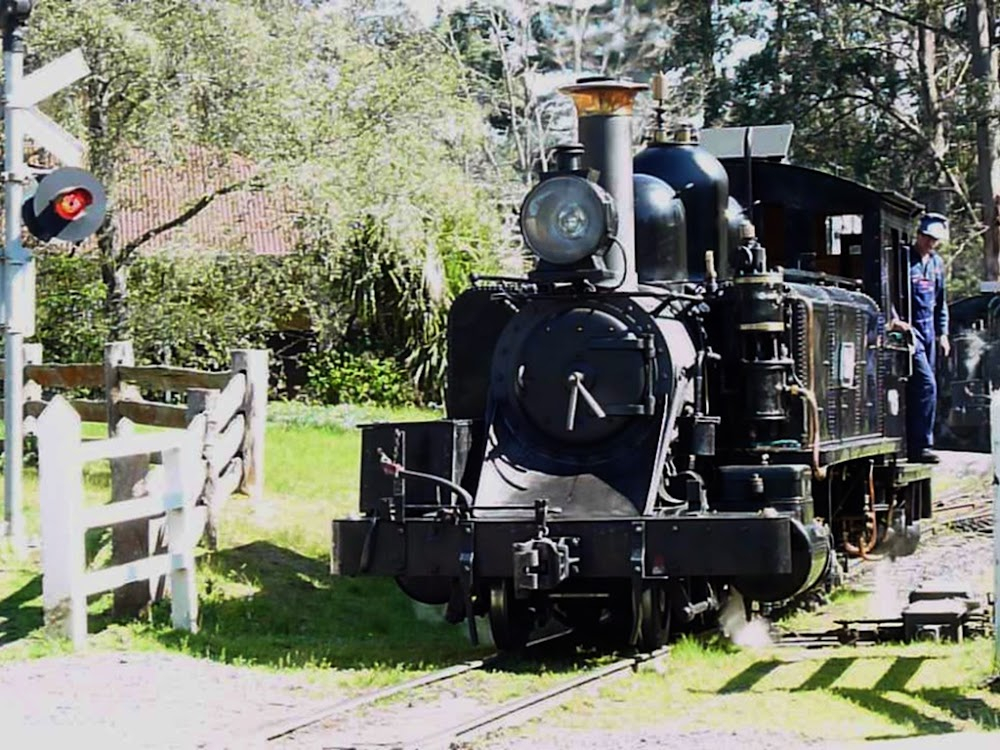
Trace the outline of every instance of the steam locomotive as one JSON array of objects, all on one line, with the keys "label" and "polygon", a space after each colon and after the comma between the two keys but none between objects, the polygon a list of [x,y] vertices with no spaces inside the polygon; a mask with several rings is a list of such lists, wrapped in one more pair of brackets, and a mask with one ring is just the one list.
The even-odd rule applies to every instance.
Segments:
[{"label": "steam locomotive", "polygon": [[[990,417],[990,398],[992,390],[1000,387],[1000,296],[997,289],[986,288],[980,294],[956,301],[949,306],[952,352],[938,364],[938,400],[935,438],[937,446],[958,450],[987,453],[991,452]],[[983,287],[997,287],[994,282]]]},{"label": "steam locomotive", "polygon": [[647,146],[633,158],[631,132],[634,97],[645,85],[586,78],[563,90],[576,104],[580,143],[557,148],[553,167],[527,195],[519,212],[523,239],[538,261],[525,278],[479,278],[454,302],[449,321],[447,419],[428,422],[369,425],[363,431],[359,517],[333,521],[332,569],[335,574],[393,576],[406,594],[421,602],[444,605],[447,620],[467,623],[474,640],[476,615],[487,615],[498,648],[519,649],[537,626],[555,619],[605,643],[659,647],[676,630],[705,622],[729,600],[782,602],[835,579],[845,557],[912,553],[931,508],[930,466],[905,461],[906,388],[911,353],[905,334],[886,331],[886,310],[910,318],[906,236],[922,207],[902,196],[787,163],[782,152],[749,135],[717,157],[701,146],[692,127],[667,128],[661,82],[655,79],[656,119]]}]

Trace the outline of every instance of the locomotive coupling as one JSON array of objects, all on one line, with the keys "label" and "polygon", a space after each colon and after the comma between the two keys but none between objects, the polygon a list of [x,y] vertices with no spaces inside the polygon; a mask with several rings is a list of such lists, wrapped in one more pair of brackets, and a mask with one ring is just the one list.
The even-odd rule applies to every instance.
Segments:
[{"label": "locomotive coupling", "polygon": [[570,575],[579,559],[571,555],[571,550],[578,546],[579,540],[574,538],[561,538],[555,539],[544,537],[512,545],[515,594],[522,595],[528,591],[547,590],[553,589]]}]

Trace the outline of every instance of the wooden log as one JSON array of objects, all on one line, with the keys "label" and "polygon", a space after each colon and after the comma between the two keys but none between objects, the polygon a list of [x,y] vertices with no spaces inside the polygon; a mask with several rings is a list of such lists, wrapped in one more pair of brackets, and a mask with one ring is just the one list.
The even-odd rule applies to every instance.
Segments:
[{"label": "wooden log", "polygon": [[164,404],[149,402],[121,401],[118,406],[119,413],[124,417],[128,418],[137,424],[151,425],[174,428],[184,428],[187,423],[187,411],[185,406]]},{"label": "wooden log", "polygon": [[73,399],[69,402],[80,415],[83,422],[104,422],[107,417],[107,401],[101,400]]},{"label": "wooden log", "polygon": [[235,457],[230,462],[217,480],[215,489],[216,493],[216,504],[220,512],[224,507],[225,503],[228,499],[238,488],[243,475],[243,463],[241,457]]},{"label": "wooden log", "polygon": [[217,373],[184,368],[179,368],[163,366],[135,366],[130,365],[118,367],[118,373],[120,380],[153,390],[167,391],[172,390],[185,390],[189,388],[223,388],[231,378],[231,373]]},{"label": "wooden log", "polygon": [[246,430],[246,418],[239,413],[219,435],[212,450],[207,457],[210,468],[210,474],[218,477],[231,460],[240,453]]},{"label": "wooden log", "polygon": [[205,421],[205,432],[202,450],[200,454],[204,468],[203,485],[197,501],[207,507],[206,524],[206,543],[209,549],[213,550],[217,549],[218,539],[218,517],[215,499],[216,495],[215,484],[216,473],[212,471],[210,458],[214,451],[219,432],[219,423],[216,416],[221,395],[218,390],[193,388],[188,390],[187,413],[188,419],[193,420],[201,414]]},{"label": "wooden log", "polygon": [[247,380],[245,373],[237,373],[232,375],[225,388],[221,391],[213,409],[212,419],[219,425],[226,426],[238,411],[242,410],[246,396]]},{"label": "wooden log", "polygon": [[25,369],[25,379],[36,383],[43,388],[103,388],[105,384],[103,364],[49,364],[29,363]]},{"label": "wooden log", "polygon": [[[150,466],[148,453],[117,457],[111,460],[111,507],[121,502],[130,504],[147,495],[145,482]],[[132,565],[150,557],[151,551],[148,542],[148,522],[145,517],[116,523],[112,528],[112,564],[118,566]],[[114,590],[113,614],[117,617],[136,617],[153,601],[149,581],[137,579]],[[118,440],[128,440],[134,433],[134,425],[128,418],[121,418],[117,425]]]},{"label": "wooden log", "polygon": [[242,451],[244,473],[240,488],[254,502],[262,501],[264,490],[264,473],[267,397],[269,372],[268,367],[268,354],[266,350],[234,350],[232,354],[232,373],[246,373],[247,385],[243,407],[246,423]]}]

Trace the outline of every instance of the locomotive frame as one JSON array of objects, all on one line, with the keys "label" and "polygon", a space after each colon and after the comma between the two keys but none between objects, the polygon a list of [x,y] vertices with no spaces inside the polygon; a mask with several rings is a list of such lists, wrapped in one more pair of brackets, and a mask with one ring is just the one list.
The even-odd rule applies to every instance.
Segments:
[{"label": "locomotive frame", "polygon": [[921,206],[905,198],[754,152],[748,135],[743,157],[717,160],[696,144],[689,128],[669,136],[660,109],[650,145],[632,160],[630,134],[632,100],[640,86],[600,79],[580,82],[566,90],[577,102],[582,145],[559,150],[555,169],[526,197],[521,220],[527,243],[541,259],[525,279],[481,279],[455,301],[450,315],[447,420],[366,426],[362,443],[360,517],[333,521],[332,569],[335,574],[393,576],[412,599],[445,606],[449,621],[466,621],[475,640],[474,617],[488,613],[495,642],[502,650],[522,647],[535,625],[554,617],[605,644],[661,645],[677,629],[710,619],[728,599],[776,603],[834,581],[845,556],[911,553],[919,538],[919,521],[931,515],[930,467],[905,461],[905,383],[910,373],[910,348],[903,335],[886,331],[886,310],[910,318],[906,235]]}]

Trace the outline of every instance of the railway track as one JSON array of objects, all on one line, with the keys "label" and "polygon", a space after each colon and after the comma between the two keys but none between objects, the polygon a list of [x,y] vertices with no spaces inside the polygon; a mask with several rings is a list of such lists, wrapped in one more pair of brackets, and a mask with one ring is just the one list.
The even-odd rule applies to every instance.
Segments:
[{"label": "railway track", "polygon": [[[497,728],[521,724],[571,698],[577,691],[598,682],[615,678],[636,670],[643,664],[663,658],[669,653],[664,647],[654,652],[635,654],[567,679],[550,688],[494,706],[487,707],[448,726],[427,730],[426,725],[408,728],[392,742],[369,743],[409,750],[441,750],[473,739]],[[401,695],[414,696],[413,702],[419,702],[420,692],[433,686],[438,688],[469,673],[502,667],[508,656],[494,655],[450,666],[408,681],[350,698],[331,702],[309,712],[263,728],[238,746],[245,747],[279,747],[299,733],[316,728],[325,722],[343,717],[392,697]],[[992,532],[991,491],[982,493],[956,492],[945,494],[934,504],[935,517],[927,529],[931,535],[949,530],[984,533]],[[845,640],[845,631],[836,629],[823,632],[788,634],[778,637],[777,644],[784,646],[819,648],[841,645],[847,642],[860,646],[863,640]],[[528,659],[573,639],[569,632],[532,641],[522,655]],[[348,745],[326,744],[319,737],[319,745],[329,750],[338,750],[342,747],[362,748],[366,742],[352,742]],[[846,578],[851,579],[865,566],[859,560],[857,566],[851,565]],[[311,746],[315,746],[317,737],[311,735]]]},{"label": "railway track", "polygon": [[[419,723],[404,730],[387,745],[408,750],[443,750],[458,742],[466,742],[502,726],[517,726],[569,699],[577,691],[598,682],[609,680],[637,670],[642,664],[664,658],[669,651],[666,647],[653,652],[634,654],[586,671],[548,688],[495,706],[491,706],[444,727],[438,726],[430,731]],[[421,691],[433,686],[437,688],[470,673],[502,667],[511,658],[502,654],[493,655],[447,667],[411,680],[354,697],[335,701],[277,723],[270,724],[226,747],[251,747],[258,748],[290,746],[298,733],[310,732],[310,746],[316,746],[318,738],[320,746],[334,750],[342,746],[337,744],[323,744],[322,737],[315,734],[325,722],[352,715],[358,710],[395,696],[406,695],[413,698],[409,703],[419,703]],[[532,659],[556,647],[575,645],[572,634],[567,632],[539,639],[530,643],[523,653],[522,658]],[[353,741],[342,747],[361,748],[367,743]],[[385,741],[368,743],[385,748]]]}]

